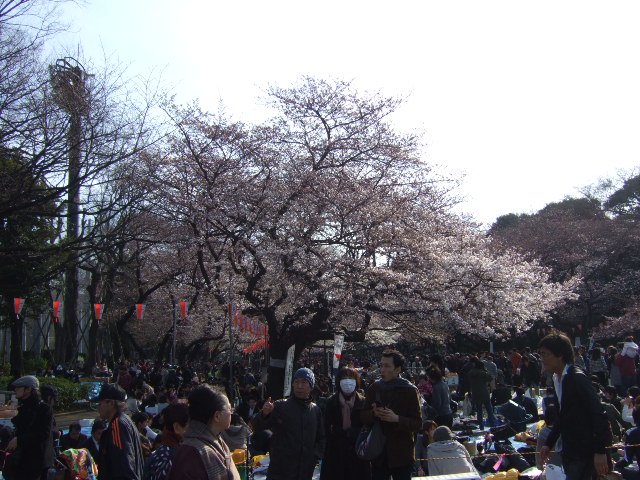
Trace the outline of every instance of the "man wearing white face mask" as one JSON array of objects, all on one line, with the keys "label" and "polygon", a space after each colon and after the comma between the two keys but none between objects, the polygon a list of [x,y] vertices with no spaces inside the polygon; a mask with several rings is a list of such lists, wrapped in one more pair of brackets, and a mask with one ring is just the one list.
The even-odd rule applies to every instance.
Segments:
[{"label": "man wearing white face mask", "polygon": [[370,462],[361,460],[355,455],[355,442],[362,425],[360,413],[364,405],[364,397],[356,391],[360,384],[360,378],[356,370],[351,368],[342,368],[336,377],[337,389],[336,393],[327,400],[325,414],[325,432],[327,439],[324,457],[321,470],[321,480],[371,480]]}]

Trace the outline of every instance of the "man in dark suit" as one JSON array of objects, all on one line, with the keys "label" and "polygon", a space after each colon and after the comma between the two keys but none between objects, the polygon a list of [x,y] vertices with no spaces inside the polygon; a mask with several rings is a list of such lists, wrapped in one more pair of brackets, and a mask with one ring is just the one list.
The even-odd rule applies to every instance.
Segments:
[{"label": "man in dark suit", "polygon": [[100,439],[107,426],[106,421],[99,419],[95,419],[92,425],[91,434],[82,446],[82,448],[86,448],[89,452],[94,460],[95,463],[99,466],[98,462],[99,458],[99,447]]},{"label": "man in dark suit", "polygon": [[574,351],[569,338],[564,333],[554,332],[540,340],[539,349],[544,369],[552,373],[560,412],[559,417],[540,452],[541,458],[545,463],[551,450],[560,436],[562,437],[562,463],[567,480],[587,480],[606,473],[610,470],[609,461],[606,454],[606,448],[611,445],[612,439],[611,431],[605,410],[588,377],[578,368],[574,366]]},{"label": "man in dark suit", "polygon": [[256,396],[250,395],[236,408],[236,413],[241,416],[245,423],[249,423],[254,415],[260,410],[260,406],[258,404]]}]

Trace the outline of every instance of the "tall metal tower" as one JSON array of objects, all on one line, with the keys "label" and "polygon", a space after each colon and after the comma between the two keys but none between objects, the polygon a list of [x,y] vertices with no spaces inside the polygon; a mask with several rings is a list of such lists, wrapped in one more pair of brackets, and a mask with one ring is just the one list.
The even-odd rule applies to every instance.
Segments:
[{"label": "tall metal tower", "polygon": [[80,201],[82,140],[82,117],[89,113],[89,96],[87,86],[87,79],[88,75],[80,62],[71,57],[65,57],[56,61],[55,65],[50,65],[49,70],[55,102],[70,115],[70,124],[67,136],[68,146],[68,156],[67,241],[70,245],[65,269],[64,320],[63,331],[65,335],[56,336],[56,354],[58,361],[73,362],[73,354],[79,328],[78,313],[78,292],[79,288],[78,269],[79,205]]}]

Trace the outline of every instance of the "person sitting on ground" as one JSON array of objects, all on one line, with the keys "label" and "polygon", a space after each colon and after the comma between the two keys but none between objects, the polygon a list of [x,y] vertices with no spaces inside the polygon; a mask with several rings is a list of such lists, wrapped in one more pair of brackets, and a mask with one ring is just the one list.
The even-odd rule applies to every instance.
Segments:
[{"label": "person sitting on ground", "polygon": [[455,440],[455,436],[449,428],[445,426],[440,426],[435,429],[433,436],[433,443],[429,444],[427,450],[428,468],[430,476],[439,475],[448,475],[470,473],[478,476],[478,472],[472,462],[468,451],[462,444]]},{"label": "person sitting on ground", "polygon": [[621,400],[618,396],[617,390],[613,385],[608,385],[604,387],[604,393],[603,402],[611,404],[622,414],[622,405]]},{"label": "person sitting on ground", "polygon": [[532,417],[529,421],[539,421],[539,415],[536,402],[531,398],[525,395],[525,390],[523,386],[514,388],[515,393],[514,402],[520,405],[524,408],[528,415]]},{"label": "person sitting on ground", "polygon": [[628,395],[621,400],[622,408],[621,415],[622,413],[623,420],[630,423],[634,422],[632,415],[633,410],[636,402],[637,397],[640,396],[640,387],[636,386],[633,386],[628,389]]},{"label": "person sitting on ground", "polygon": [[221,436],[225,442],[229,447],[232,452],[237,449],[246,450],[247,448],[247,442],[252,432],[251,428],[246,423],[238,413],[234,413],[231,418],[231,422],[229,428],[222,432]]},{"label": "person sitting on ground", "polygon": [[76,449],[82,448],[82,446],[88,439],[87,435],[81,434],[81,425],[78,423],[72,423],[69,427],[69,432],[61,436],[60,440],[60,444],[61,452],[71,448]]},{"label": "person sitting on ground", "polygon": [[[630,429],[624,434],[625,452],[624,458],[616,463],[616,469],[622,473],[624,479],[635,480],[640,479],[640,474],[637,469],[628,468],[635,460],[640,466],[640,427],[637,426]],[[640,406],[633,409],[632,415],[636,425],[640,425]]]},{"label": "person sitting on ground", "polygon": [[132,420],[139,434],[139,438],[140,442],[143,452],[145,458],[151,454],[152,449],[152,445],[151,440],[147,437],[146,432],[147,428],[150,423],[150,419],[148,415],[144,412],[136,412],[131,416],[131,420]]},{"label": "person sitting on ground", "polygon": [[509,401],[512,397],[512,391],[511,387],[504,384],[502,379],[498,378],[496,381],[496,387],[491,394],[491,404],[497,407]]}]

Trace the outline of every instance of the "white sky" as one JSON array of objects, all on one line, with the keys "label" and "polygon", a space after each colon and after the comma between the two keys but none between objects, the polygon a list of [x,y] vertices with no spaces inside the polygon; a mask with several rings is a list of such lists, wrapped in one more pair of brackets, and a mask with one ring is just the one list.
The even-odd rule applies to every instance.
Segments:
[{"label": "white sky", "polygon": [[417,129],[425,133],[425,160],[465,177],[460,192],[467,199],[462,208],[486,225],[508,212],[532,212],[567,195],[578,194],[576,189],[640,164],[640,1],[504,0],[328,1],[200,0],[90,0],[85,4],[65,6],[65,17],[75,31],[59,39],[60,46],[74,50],[80,44],[86,56],[100,61],[104,53],[130,65],[129,72],[147,74],[156,67],[183,102],[198,98],[205,109],[217,110],[220,100],[237,120],[256,121],[256,99],[269,83],[287,87],[301,75],[347,79],[363,90],[380,90],[383,94],[409,96],[394,123],[402,130]]}]

